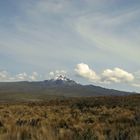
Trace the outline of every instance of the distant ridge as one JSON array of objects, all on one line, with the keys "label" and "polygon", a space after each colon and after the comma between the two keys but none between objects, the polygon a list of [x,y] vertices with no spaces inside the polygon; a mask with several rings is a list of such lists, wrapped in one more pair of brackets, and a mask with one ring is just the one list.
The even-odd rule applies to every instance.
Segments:
[{"label": "distant ridge", "polygon": [[123,96],[131,94],[135,94],[136,93],[120,91],[111,89],[107,89],[102,87],[91,85],[83,85],[79,84],[72,80],[62,75],[59,75],[53,79],[42,81],[30,82],[26,81],[18,82],[0,82],[0,101],[7,100],[25,100],[23,101],[32,100],[40,100],[52,97],[77,97],[96,96]]}]

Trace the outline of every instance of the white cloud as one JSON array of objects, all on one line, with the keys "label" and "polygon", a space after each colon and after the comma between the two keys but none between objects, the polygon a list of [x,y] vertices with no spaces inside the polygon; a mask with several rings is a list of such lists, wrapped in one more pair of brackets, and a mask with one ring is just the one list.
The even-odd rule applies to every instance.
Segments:
[{"label": "white cloud", "polygon": [[137,80],[140,80],[140,71],[138,71],[134,73],[135,76]]},{"label": "white cloud", "polygon": [[17,74],[14,78],[16,79],[14,80],[22,80],[20,81],[27,80],[28,79],[28,75],[24,72],[24,73]]},{"label": "white cloud", "polygon": [[7,71],[0,71],[0,81],[6,81],[4,80],[9,79],[9,75]]},{"label": "white cloud", "polygon": [[30,75],[29,75],[26,73],[25,72],[14,75],[12,75],[6,71],[0,71],[0,80],[1,82],[5,82],[20,81],[35,81],[40,79],[40,75],[36,72],[34,72]]},{"label": "white cloud", "polygon": [[16,74],[15,80],[18,81],[26,81],[24,80],[31,81],[35,81],[40,79],[40,75],[36,72],[34,72],[30,75],[28,75],[28,74],[24,72],[25,73],[21,73],[17,75]]},{"label": "white cloud", "polygon": [[[97,74],[95,70],[91,69],[87,64],[83,63],[80,63],[76,65],[75,71],[79,76],[89,80],[96,83],[103,84],[121,83],[125,83],[126,84],[130,83],[129,85],[133,86],[134,87],[140,87],[139,80],[140,79],[135,77],[136,75],[126,71],[120,68],[108,69],[106,69],[102,72],[98,74]],[[0,82],[5,82],[22,81],[33,81],[44,80],[45,76],[42,76],[36,72],[34,72],[30,74],[28,74],[25,72],[14,75],[13,75],[8,72],[3,70],[4,71],[0,71]],[[60,75],[66,76],[67,74],[68,73],[64,70],[55,70],[57,71],[52,71],[49,73],[49,77],[50,79],[55,78]],[[139,72],[135,72],[138,74],[139,74]]]},{"label": "white cloud", "polygon": [[[43,80],[47,78],[45,75],[43,76],[37,73],[38,72],[33,72],[30,74],[25,73],[27,72],[20,73],[13,75],[6,71],[0,71],[0,82],[8,82],[23,81],[34,81]],[[66,76],[67,72],[64,70],[55,70],[57,71],[53,71],[49,73],[49,78],[51,78],[51,79],[56,77],[60,75]]]},{"label": "white cloud", "polygon": [[57,70],[55,71],[51,71],[49,74],[49,76],[51,79],[57,77],[57,76],[62,75],[66,76],[67,72],[64,70]]},{"label": "white cloud", "polygon": [[140,87],[140,84],[133,83],[135,84],[131,84],[131,86],[136,87]]},{"label": "white cloud", "polygon": [[75,69],[76,73],[80,76],[89,80],[91,80],[95,82],[104,83],[123,83],[132,82],[134,79],[134,75],[122,69],[118,68],[114,68],[113,70],[109,69],[104,70],[103,73],[99,74],[101,75],[96,74],[96,72],[94,70],[90,69],[88,65],[83,63],[80,63],[79,65],[78,63]]},{"label": "white cloud", "polygon": [[88,65],[83,63],[80,63],[79,65],[78,63],[75,69],[75,70],[79,76],[86,78],[90,80],[96,80],[94,81],[99,80],[99,78],[94,70],[90,69]]},{"label": "white cloud", "polygon": [[40,77],[40,76],[37,72],[33,72],[31,76],[29,78],[32,80],[30,81],[35,81],[39,79]]},{"label": "white cloud", "polygon": [[130,73],[122,69],[118,68],[114,68],[113,70],[109,69],[104,70],[101,76],[103,78],[101,78],[103,82],[110,82],[119,83],[124,82],[122,83],[126,82],[130,82],[134,80],[134,78],[133,74]]},{"label": "white cloud", "polygon": [[52,77],[55,75],[54,72],[50,72],[49,75]]}]

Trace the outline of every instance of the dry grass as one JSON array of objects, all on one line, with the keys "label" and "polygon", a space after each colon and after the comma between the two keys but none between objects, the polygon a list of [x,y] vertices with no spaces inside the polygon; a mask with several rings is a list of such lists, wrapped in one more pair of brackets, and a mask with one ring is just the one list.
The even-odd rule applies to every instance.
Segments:
[{"label": "dry grass", "polygon": [[104,97],[82,98],[72,98],[60,100],[52,100],[44,102],[24,103],[0,103],[0,140],[140,140],[140,96],[128,96],[126,97]]}]

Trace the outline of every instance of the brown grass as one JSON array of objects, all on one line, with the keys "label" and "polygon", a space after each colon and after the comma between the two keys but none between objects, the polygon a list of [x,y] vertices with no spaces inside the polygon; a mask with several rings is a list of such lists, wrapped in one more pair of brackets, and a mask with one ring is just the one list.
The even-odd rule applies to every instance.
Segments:
[{"label": "brown grass", "polygon": [[116,97],[103,97],[81,98],[71,98],[60,100],[62,99],[57,99],[44,102],[16,103],[0,103],[0,140],[140,140],[140,96],[136,96]]}]

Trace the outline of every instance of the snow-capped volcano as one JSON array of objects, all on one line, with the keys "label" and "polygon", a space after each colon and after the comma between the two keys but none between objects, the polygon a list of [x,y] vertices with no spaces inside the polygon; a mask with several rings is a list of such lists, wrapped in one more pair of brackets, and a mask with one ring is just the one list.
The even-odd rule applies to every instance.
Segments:
[{"label": "snow-capped volcano", "polygon": [[[39,97],[43,98],[49,95],[56,96],[72,97],[85,96],[89,97],[90,96],[111,96],[109,95],[120,96],[124,95],[135,94],[133,93],[127,92],[114,90],[112,89],[107,89],[102,87],[91,85],[85,85],[79,84],[63,75],[59,75],[54,78],[49,80],[32,82],[27,81],[19,82],[0,82],[0,95],[2,95],[6,101],[10,97],[11,100],[11,92],[12,94],[13,100],[15,100],[15,97],[17,97],[16,99],[20,100],[24,100],[22,98],[23,96],[26,100],[28,94],[35,98],[35,99]],[[20,95],[21,96],[16,96],[18,95]],[[24,96],[25,94],[25,98]]]},{"label": "snow-capped volcano", "polygon": [[69,86],[76,85],[78,84],[74,81],[70,79],[63,75],[59,75],[55,76],[53,79],[47,80],[45,80],[46,85],[53,86]]},{"label": "snow-capped volcano", "polygon": [[53,79],[56,80],[61,80],[65,81],[70,80],[70,79],[63,75],[58,75]]}]

